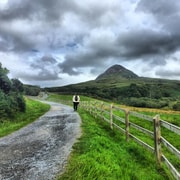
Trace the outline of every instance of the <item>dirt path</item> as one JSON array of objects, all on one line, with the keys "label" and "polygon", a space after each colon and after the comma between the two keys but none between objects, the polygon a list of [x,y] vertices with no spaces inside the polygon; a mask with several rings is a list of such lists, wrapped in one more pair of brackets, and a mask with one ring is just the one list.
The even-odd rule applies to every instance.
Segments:
[{"label": "dirt path", "polygon": [[70,107],[60,104],[56,103],[48,102],[51,106],[50,112],[48,112],[33,123],[10,135],[2,138],[0,138],[0,179],[3,180],[51,180],[55,178],[57,174],[61,174],[64,170],[64,168],[67,162],[68,156],[72,150],[72,146],[81,134],[80,125],[81,121],[79,115]]}]

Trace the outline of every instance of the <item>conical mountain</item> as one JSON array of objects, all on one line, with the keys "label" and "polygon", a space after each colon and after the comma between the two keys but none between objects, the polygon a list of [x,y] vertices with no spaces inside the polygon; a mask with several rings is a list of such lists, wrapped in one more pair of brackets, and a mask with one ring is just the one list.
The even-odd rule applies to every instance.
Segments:
[{"label": "conical mountain", "polygon": [[138,75],[137,75],[131,71],[127,69],[120,65],[116,65],[118,64],[114,65],[109,68],[103,73],[99,75],[96,79],[96,80],[109,79],[115,78],[118,79],[116,78],[131,79],[138,78]]}]

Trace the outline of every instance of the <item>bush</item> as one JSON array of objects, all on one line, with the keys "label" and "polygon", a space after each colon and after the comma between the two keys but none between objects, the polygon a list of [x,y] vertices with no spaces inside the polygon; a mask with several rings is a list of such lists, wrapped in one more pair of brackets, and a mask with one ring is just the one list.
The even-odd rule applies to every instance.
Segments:
[{"label": "bush", "polygon": [[26,104],[24,99],[22,95],[19,94],[17,97],[17,100],[19,111],[24,112],[26,111]]},{"label": "bush", "polygon": [[154,99],[146,98],[125,98],[127,99],[123,99],[122,102],[127,105],[137,107],[153,108],[162,108],[166,106],[168,106],[168,102],[166,101]]},{"label": "bush", "polygon": [[9,112],[9,108],[6,96],[7,95],[3,94],[5,93],[0,90],[0,100],[1,98],[0,105],[0,117],[2,118],[3,117],[7,117],[7,112]]},{"label": "bush", "polygon": [[177,103],[173,105],[173,110],[180,111],[180,102],[177,102]]},{"label": "bush", "polygon": [[25,112],[26,108],[26,105],[22,94],[23,92],[23,85],[19,80],[15,79],[10,80],[7,75],[9,71],[5,68],[2,67],[1,62],[0,65],[0,100],[1,98],[0,105],[0,118],[2,119],[5,117],[10,117],[14,115],[14,113],[19,112]]}]

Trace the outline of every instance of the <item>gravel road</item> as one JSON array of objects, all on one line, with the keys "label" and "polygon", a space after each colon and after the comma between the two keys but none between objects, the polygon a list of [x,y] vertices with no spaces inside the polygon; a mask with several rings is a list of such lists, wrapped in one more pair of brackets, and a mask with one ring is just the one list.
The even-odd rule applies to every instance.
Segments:
[{"label": "gravel road", "polygon": [[77,112],[74,112],[71,107],[56,103],[50,102],[45,102],[51,105],[51,109],[45,114],[38,119],[33,123],[21,129],[20,130],[0,139],[0,180],[50,180],[55,179],[57,175],[63,173],[65,169],[66,164],[73,145],[80,136],[81,132],[80,126],[81,120]]}]

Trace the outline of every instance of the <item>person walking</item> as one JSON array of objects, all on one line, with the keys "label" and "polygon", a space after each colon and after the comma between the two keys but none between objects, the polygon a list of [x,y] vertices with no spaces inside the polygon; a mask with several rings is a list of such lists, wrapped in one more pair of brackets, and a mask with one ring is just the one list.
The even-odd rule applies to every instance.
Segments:
[{"label": "person walking", "polygon": [[72,101],[73,99],[73,105],[74,111],[77,111],[78,106],[80,101],[80,99],[79,95],[76,94],[74,95]]}]

